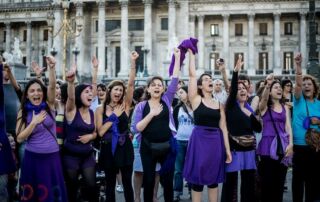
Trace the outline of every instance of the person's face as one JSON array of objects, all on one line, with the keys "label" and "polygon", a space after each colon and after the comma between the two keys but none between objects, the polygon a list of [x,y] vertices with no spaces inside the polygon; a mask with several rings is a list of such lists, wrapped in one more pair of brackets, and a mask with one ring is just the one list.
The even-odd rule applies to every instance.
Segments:
[{"label": "person's face", "polygon": [[40,85],[41,84],[35,83],[31,84],[27,91],[27,98],[31,103],[32,104],[36,106],[40,105],[43,99],[43,91]]},{"label": "person's face", "polygon": [[313,84],[311,79],[307,79],[303,81],[302,91],[303,91],[304,96],[308,98],[312,98],[314,97],[315,89],[314,85]]},{"label": "person's face", "polygon": [[214,84],[214,91],[217,92],[221,92],[222,90],[222,82],[220,81],[216,81]]},{"label": "person's face", "polygon": [[248,98],[248,94],[246,86],[245,86],[241,83],[239,83],[238,86],[237,96],[237,100],[241,102],[245,102],[247,99]]},{"label": "person's face", "polygon": [[57,83],[55,87],[56,99],[60,100],[61,98],[61,91],[59,83],[58,85]]},{"label": "person's face", "polygon": [[201,86],[198,87],[204,92],[212,93],[213,91],[213,82],[211,77],[207,75],[205,75],[202,77],[202,81]]},{"label": "person's face", "polygon": [[112,102],[117,103],[120,101],[123,96],[124,92],[124,89],[122,85],[116,85],[118,86],[114,86],[111,90],[110,94],[111,100]]},{"label": "person's face", "polygon": [[251,88],[250,87],[250,82],[247,80],[240,80],[238,81],[244,83],[247,89]]},{"label": "person's face", "polygon": [[291,83],[290,82],[284,85],[284,89],[282,89],[286,92],[291,92],[292,91],[292,87],[293,87]]},{"label": "person's face", "polygon": [[186,102],[188,98],[187,92],[185,91],[181,88],[178,90],[178,95],[179,99],[183,102]]},{"label": "person's face", "polygon": [[98,99],[101,101],[103,101],[105,99],[106,95],[106,91],[105,91],[100,87],[98,87],[97,90]]},{"label": "person's face", "polygon": [[275,99],[280,100],[282,97],[283,92],[280,84],[278,83],[276,83],[272,86],[270,94],[273,99]]},{"label": "person's face", "polygon": [[164,91],[164,87],[162,81],[158,79],[156,79],[152,81],[147,90],[147,91],[153,99],[154,98],[160,98],[162,94]]},{"label": "person's face", "polygon": [[93,99],[92,89],[91,86],[88,86],[88,87],[84,89],[81,93],[80,97],[82,102],[85,107],[90,107]]}]

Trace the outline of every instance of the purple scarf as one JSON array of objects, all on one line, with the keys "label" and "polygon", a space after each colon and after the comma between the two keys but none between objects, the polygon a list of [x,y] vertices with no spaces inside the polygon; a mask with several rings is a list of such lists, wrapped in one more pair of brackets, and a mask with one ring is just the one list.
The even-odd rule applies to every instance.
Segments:
[{"label": "purple scarf", "polygon": [[[181,53],[180,60],[180,69],[182,65],[185,58],[186,52],[187,54],[188,49],[191,49],[193,53],[194,54],[198,53],[197,45],[198,41],[198,40],[194,38],[190,38],[183,41],[178,47],[179,48]],[[174,66],[175,60],[174,54],[173,54],[171,62],[169,69],[169,75],[170,77],[173,73]]]},{"label": "purple scarf", "polygon": [[47,103],[43,101],[42,101],[40,105],[37,106],[32,104],[29,100],[28,100],[25,105],[26,106],[24,106],[27,111],[35,111],[35,114],[38,114],[47,107]]}]

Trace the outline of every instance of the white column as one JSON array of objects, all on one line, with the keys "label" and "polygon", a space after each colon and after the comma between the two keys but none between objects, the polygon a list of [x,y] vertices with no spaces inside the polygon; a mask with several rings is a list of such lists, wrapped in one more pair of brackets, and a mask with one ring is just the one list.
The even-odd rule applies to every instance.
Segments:
[{"label": "white column", "polygon": [[191,14],[189,17],[189,33],[190,37],[195,37],[195,16]]},{"label": "white column", "polygon": [[145,56],[146,58],[146,63],[148,74],[152,74],[153,73],[152,66],[152,53],[153,55],[152,46],[152,6],[153,0],[145,0],[143,1],[144,3],[144,48],[149,51],[148,52]]},{"label": "white column", "polygon": [[[85,72],[92,72],[90,71],[85,71],[85,69],[91,68],[84,65],[84,51],[85,53],[84,47],[84,43],[83,45],[84,39],[84,31],[83,29],[75,39],[75,47],[72,47],[72,49],[76,47],[77,47],[80,52],[79,53],[77,56],[77,66],[78,70],[77,70],[79,75],[81,76],[85,74]],[[79,1],[78,0],[75,4],[76,8],[76,16],[83,16],[83,3]],[[73,62],[72,60],[71,65]]]},{"label": "white column", "polygon": [[121,58],[121,64],[120,71],[118,75],[118,76],[123,77],[128,76],[129,61],[128,46],[128,0],[119,0],[119,1],[121,5],[121,55],[120,60]]},{"label": "white column", "polygon": [[[231,71],[234,68],[228,65],[232,63],[229,60],[229,16],[231,15],[227,14],[223,14],[222,17],[223,15],[223,54],[222,52],[223,56],[222,56],[225,60],[225,64],[227,68],[229,67]],[[226,72],[229,73],[229,71]]]},{"label": "white column", "polygon": [[175,0],[167,0],[168,2],[168,52],[167,59],[170,60],[173,53],[173,48],[177,45],[176,32],[176,4]]},{"label": "white column", "polygon": [[198,46],[199,50],[198,65],[198,73],[200,74],[204,72],[204,16],[202,15],[198,15]]},{"label": "white column", "polygon": [[274,13],[274,36],[273,53],[273,63],[274,73],[280,75],[281,73],[280,58],[282,57],[280,54],[280,13]]},{"label": "white column", "polygon": [[250,75],[254,75],[255,73],[255,69],[254,58],[255,54],[254,43],[254,20],[255,14],[251,13],[249,14],[248,15],[248,74]]},{"label": "white column", "polygon": [[[98,3],[99,10],[98,17],[98,55],[99,63],[98,74],[100,78],[104,75],[105,75],[105,56],[106,58],[105,49],[106,45],[105,40],[105,21],[106,16],[105,1],[100,0]],[[112,67],[107,67],[110,68]],[[108,76],[110,76],[109,74]]]},{"label": "white column", "polygon": [[[63,31],[61,31],[58,35],[54,37],[53,44],[53,46],[57,52],[56,57],[55,55],[56,61],[56,69],[57,77],[62,77],[63,55]],[[60,5],[58,4],[54,4],[54,24],[53,33],[55,34],[58,32],[62,25],[63,17],[63,11]]]},{"label": "white column", "polygon": [[7,22],[5,23],[6,27],[6,42],[5,51],[9,53],[11,52],[11,27],[10,22]]},{"label": "white column", "polygon": [[112,67],[116,67],[112,65],[113,58],[112,60],[113,47],[111,46],[111,42],[109,41],[107,41],[107,48],[108,46],[107,55],[107,77],[112,77],[114,76],[115,68],[113,70]]},{"label": "white column", "polygon": [[[181,40],[183,40],[189,37],[190,37],[189,32],[189,0],[181,0],[179,1],[180,7],[180,12],[178,20],[178,26],[181,31],[179,32],[179,36]],[[179,25],[180,23],[180,27]]]},{"label": "white column", "polygon": [[307,45],[306,34],[306,14],[308,13],[304,12],[301,12],[300,15],[300,51],[302,55],[305,59],[302,62],[302,69],[306,69],[307,61],[307,50],[306,43]]},{"label": "white column", "polygon": [[31,21],[27,21],[26,23],[27,27],[27,32],[26,49],[26,66],[30,67],[31,63],[32,53],[31,54],[32,49],[31,51],[32,45],[32,31],[31,27],[32,29]]}]

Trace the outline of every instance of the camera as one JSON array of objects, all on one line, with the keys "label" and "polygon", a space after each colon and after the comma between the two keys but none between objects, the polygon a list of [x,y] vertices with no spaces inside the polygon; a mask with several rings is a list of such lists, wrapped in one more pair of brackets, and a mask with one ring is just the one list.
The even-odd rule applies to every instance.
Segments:
[{"label": "camera", "polygon": [[223,64],[224,63],[224,59],[223,58],[219,58],[219,60],[218,58],[216,62],[219,64]]}]

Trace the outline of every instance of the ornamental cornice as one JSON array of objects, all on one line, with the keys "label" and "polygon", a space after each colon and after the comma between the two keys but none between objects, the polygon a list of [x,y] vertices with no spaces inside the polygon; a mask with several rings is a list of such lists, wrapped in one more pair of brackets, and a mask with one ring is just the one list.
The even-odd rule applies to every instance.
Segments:
[{"label": "ornamental cornice", "polygon": [[303,0],[190,0],[189,2],[192,4],[222,4],[227,3],[225,4],[236,3],[267,3],[284,2],[300,2]]}]

